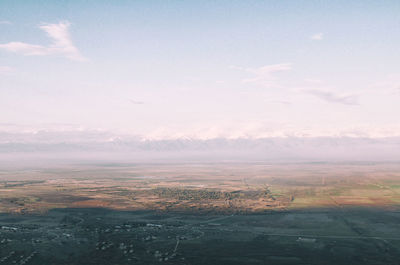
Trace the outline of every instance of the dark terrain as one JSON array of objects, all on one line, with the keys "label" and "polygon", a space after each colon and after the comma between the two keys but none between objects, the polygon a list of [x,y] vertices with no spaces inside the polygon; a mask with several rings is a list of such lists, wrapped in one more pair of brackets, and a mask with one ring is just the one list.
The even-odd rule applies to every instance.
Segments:
[{"label": "dark terrain", "polygon": [[181,213],[165,213],[150,211],[121,211],[85,208],[87,209],[52,209],[47,214],[25,215],[0,214],[0,264],[172,264],[354,264],[399,264],[400,250],[400,212],[369,208],[327,209],[315,209],[284,211],[273,211],[260,214],[232,215],[192,215]]}]

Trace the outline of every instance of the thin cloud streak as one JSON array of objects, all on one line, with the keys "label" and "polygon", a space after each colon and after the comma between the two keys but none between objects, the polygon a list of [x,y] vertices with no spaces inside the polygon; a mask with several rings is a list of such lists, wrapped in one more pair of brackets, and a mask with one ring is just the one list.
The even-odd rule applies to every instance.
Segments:
[{"label": "thin cloud streak", "polygon": [[322,33],[317,33],[313,35],[310,37],[313,41],[314,40],[318,41],[323,40],[324,34]]},{"label": "thin cloud streak", "polygon": [[129,101],[131,104],[138,105],[142,105],[145,103],[143,101],[139,101],[130,99]]},{"label": "thin cloud streak", "polygon": [[6,66],[0,66],[0,75],[7,75],[12,73],[16,70],[14,68]]},{"label": "thin cloud streak", "polygon": [[285,105],[292,105],[292,102],[283,100],[270,100],[265,102],[269,103],[273,103]]},{"label": "thin cloud streak", "polygon": [[290,63],[282,63],[278,64],[268,65],[256,68],[251,68],[233,67],[231,68],[244,71],[253,74],[253,78],[247,78],[242,80],[243,83],[252,84],[257,84],[262,85],[268,87],[273,87],[277,86],[276,81],[274,74],[291,70],[292,68],[292,64]]},{"label": "thin cloud streak", "polygon": [[327,102],[331,103],[335,103],[347,105],[359,105],[358,102],[358,97],[355,95],[351,95],[339,94],[332,91],[326,89],[316,88],[308,88],[306,89],[301,89],[300,91],[314,96]]},{"label": "thin cloud streak", "polygon": [[69,28],[71,24],[67,21],[66,21],[55,24],[42,24],[39,28],[44,31],[51,40],[51,44],[47,46],[38,45],[21,42],[11,42],[3,44],[0,44],[0,48],[10,52],[21,54],[27,56],[36,56],[59,55],[65,57],[71,60],[78,61],[87,61],[87,58],[84,57],[74,45],[70,36]]},{"label": "thin cloud streak", "polygon": [[391,94],[400,92],[400,74],[390,74],[383,80],[374,84],[372,86],[373,89],[378,89],[384,93],[387,94]]}]

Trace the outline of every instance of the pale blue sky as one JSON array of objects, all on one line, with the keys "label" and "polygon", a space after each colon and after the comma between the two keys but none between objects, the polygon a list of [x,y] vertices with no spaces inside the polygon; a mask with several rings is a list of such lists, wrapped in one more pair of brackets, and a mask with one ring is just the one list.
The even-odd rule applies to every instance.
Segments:
[{"label": "pale blue sky", "polygon": [[0,3],[0,129],[50,129],[54,130],[75,129],[97,129],[155,138],[184,137],[210,138],[215,137],[254,137],[292,135],[348,135],[387,136],[400,135],[400,1],[138,1],[2,1]]}]

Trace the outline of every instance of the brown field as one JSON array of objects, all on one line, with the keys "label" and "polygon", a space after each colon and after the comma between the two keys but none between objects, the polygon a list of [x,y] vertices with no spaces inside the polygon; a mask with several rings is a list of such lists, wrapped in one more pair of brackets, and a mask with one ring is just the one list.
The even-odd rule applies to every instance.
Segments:
[{"label": "brown field", "polygon": [[11,168],[0,170],[0,212],[27,213],[44,212],[54,208],[82,208],[102,207],[121,210],[146,210],[212,213],[239,213],[260,212],[268,210],[281,210],[311,208],[339,208],[353,206],[396,208],[400,205],[400,164],[393,163],[299,164],[264,164],[260,163],[244,164],[222,163],[224,164],[152,164],[140,165],[120,164],[76,165],[68,167],[54,167],[50,169],[19,169]]}]

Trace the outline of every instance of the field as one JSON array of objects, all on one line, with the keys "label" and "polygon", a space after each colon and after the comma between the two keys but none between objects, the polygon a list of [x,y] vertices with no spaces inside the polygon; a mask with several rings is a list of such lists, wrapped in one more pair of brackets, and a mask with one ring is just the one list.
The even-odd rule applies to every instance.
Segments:
[{"label": "field", "polygon": [[359,206],[398,209],[400,201],[400,164],[322,164],[230,164],[226,164],[186,164],[182,165],[168,164],[143,165],[115,164],[83,165],[77,166],[15,170],[11,168],[0,172],[0,212],[19,213],[33,213],[44,212],[53,208],[103,207],[120,210],[154,210],[168,212],[224,213],[229,214],[262,212],[268,210],[283,210],[307,208],[340,208],[350,206]]},{"label": "field", "polygon": [[23,168],[4,167],[0,174],[0,264],[398,264],[400,257],[400,163],[358,163],[264,164],[260,163],[242,164],[223,163],[219,164],[110,164],[55,166],[51,168]]}]

